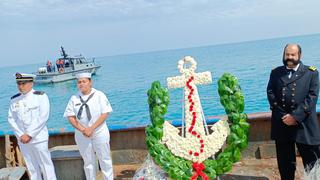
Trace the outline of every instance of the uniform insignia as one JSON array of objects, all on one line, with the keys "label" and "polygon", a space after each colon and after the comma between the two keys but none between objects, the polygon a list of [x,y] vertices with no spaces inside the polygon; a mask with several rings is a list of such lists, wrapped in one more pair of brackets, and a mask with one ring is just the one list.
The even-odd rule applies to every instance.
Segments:
[{"label": "uniform insignia", "polygon": [[22,94],[20,93],[17,94],[11,97],[11,99],[13,99],[20,96]]},{"label": "uniform insignia", "polygon": [[20,107],[19,103],[17,103],[13,106],[16,108],[19,108]]},{"label": "uniform insignia", "polygon": [[22,75],[19,73],[14,74],[16,75],[16,78],[22,78]]},{"label": "uniform insignia", "polygon": [[42,95],[46,93],[42,91],[41,91],[34,91],[33,94],[38,95]]},{"label": "uniform insignia", "polygon": [[318,69],[314,66],[310,66],[308,69],[312,71],[314,71]]}]

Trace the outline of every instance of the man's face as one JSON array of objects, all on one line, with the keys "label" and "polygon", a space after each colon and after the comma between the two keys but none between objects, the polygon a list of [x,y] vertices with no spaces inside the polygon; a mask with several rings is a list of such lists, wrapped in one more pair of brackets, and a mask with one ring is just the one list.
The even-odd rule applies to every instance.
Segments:
[{"label": "man's face", "polygon": [[85,93],[89,91],[92,85],[92,81],[87,78],[81,78],[77,80],[77,85],[79,90],[83,93]]},{"label": "man's face", "polygon": [[17,87],[19,91],[23,94],[25,94],[32,90],[33,84],[33,82],[17,82]]},{"label": "man's face", "polygon": [[285,50],[284,54],[284,58],[283,60],[285,65],[289,67],[289,68],[293,68],[300,63],[300,59],[299,48],[295,45],[289,45]]}]

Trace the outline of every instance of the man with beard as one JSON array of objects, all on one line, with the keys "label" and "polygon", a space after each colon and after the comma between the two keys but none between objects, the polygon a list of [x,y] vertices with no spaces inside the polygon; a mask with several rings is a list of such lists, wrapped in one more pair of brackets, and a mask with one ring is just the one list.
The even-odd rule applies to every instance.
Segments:
[{"label": "man with beard", "polygon": [[314,66],[306,66],[300,61],[301,57],[301,47],[297,44],[287,44],[284,49],[283,58],[283,62],[284,66],[276,67],[271,73],[267,89],[268,100],[272,111],[271,126],[271,138],[275,140],[278,166],[281,177],[282,180],[294,180],[296,165],[296,161],[295,144],[302,158],[305,170],[310,170],[320,156],[320,130],[317,118],[316,107],[319,91],[319,79],[318,72]]}]

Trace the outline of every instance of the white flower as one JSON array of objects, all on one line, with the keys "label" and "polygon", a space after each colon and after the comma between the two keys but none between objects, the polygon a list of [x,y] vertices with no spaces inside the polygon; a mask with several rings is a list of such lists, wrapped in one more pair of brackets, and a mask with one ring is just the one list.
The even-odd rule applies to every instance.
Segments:
[{"label": "white flower", "polygon": [[[191,75],[190,74],[190,73],[195,72],[196,68],[197,68],[197,64],[195,60],[190,56],[187,56],[182,59],[178,61],[178,68],[180,72],[180,73],[185,74]],[[191,64],[190,65],[190,67],[188,68],[184,68],[184,64],[187,63]]]},{"label": "white flower", "polygon": [[[184,99],[186,107],[185,108],[185,114],[186,128],[187,138],[179,136],[179,130],[166,121],[163,127],[164,132],[162,140],[167,146],[174,155],[181,157],[194,162],[201,162],[210,157],[221,149],[230,131],[229,126],[225,118],[216,123],[211,127],[212,133],[208,135],[205,135],[203,124],[202,110],[200,105],[200,101],[198,91],[196,85],[203,85],[212,83],[212,78],[210,72],[195,73],[197,66],[196,60],[189,56],[185,56],[182,60],[178,61],[178,68],[182,75],[183,76],[179,76],[171,77],[167,78],[167,84],[169,88],[184,88],[185,92],[185,96]],[[193,112],[195,112],[197,117],[196,122],[193,127],[193,131],[195,131],[200,135],[203,140],[204,148],[202,154],[200,151],[201,144],[199,141],[200,139],[195,136],[190,134],[188,130],[191,126],[193,118]],[[188,97],[191,91],[189,88],[185,87],[187,82],[193,75],[194,80],[189,83],[193,90],[193,94],[191,96],[192,100],[194,103],[192,111],[189,110],[191,104]],[[185,62],[190,64],[189,68],[184,68]],[[199,153],[199,156],[194,156],[195,151]],[[193,154],[189,155],[189,151],[192,151]]]}]

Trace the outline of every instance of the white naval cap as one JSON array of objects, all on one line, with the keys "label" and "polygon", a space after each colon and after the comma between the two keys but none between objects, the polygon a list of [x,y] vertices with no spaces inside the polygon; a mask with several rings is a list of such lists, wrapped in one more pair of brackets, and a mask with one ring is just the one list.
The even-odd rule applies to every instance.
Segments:
[{"label": "white naval cap", "polygon": [[77,79],[84,78],[91,78],[91,73],[85,72],[80,72],[82,73],[77,73],[76,76]]},{"label": "white naval cap", "polygon": [[37,75],[32,74],[22,73],[16,73],[15,75],[17,83],[18,82],[32,82],[36,76]]}]

